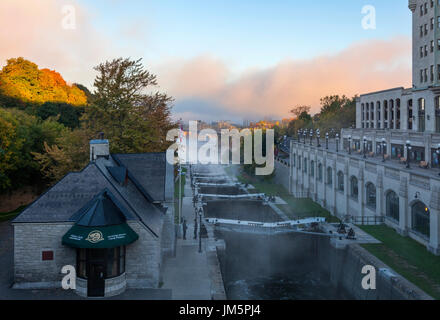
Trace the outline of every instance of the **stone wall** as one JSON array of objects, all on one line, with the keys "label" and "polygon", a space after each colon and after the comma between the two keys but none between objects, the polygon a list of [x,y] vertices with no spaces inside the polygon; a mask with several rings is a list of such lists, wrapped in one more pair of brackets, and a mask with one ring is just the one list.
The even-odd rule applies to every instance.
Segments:
[{"label": "stone wall", "polygon": [[161,248],[161,242],[159,238],[154,237],[152,233],[145,227],[137,221],[129,221],[128,224],[139,236],[138,240],[126,248],[126,267],[127,287],[132,288],[156,288],[159,286],[160,278],[160,272],[162,255]]},{"label": "stone wall", "polygon": [[[325,238],[320,238],[318,247],[318,258],[321,265],[326,266],[327,272],[329,273],[331,282],[340,289],[350,293],[355,299],[362,300],[428,300],[432,299],[431,297],[392,270],[380,260],[358,245],[354,244],[338,249],[333,245],[331,241],[338,241],[334,239],[330,240]],[[372,265],[376,271],[376,290],[366,290],[362,288],[362,280],[365,274],[362,274],[362,268],[367,265]],[[388,269],[391,273],[380,272],[380,269]]]},{"label": "stone wall", "polygon": [[[15,287],[31,288],[48,287],[61,287],[61,281],[64,275],[61,272],[62,267],[66,265],[76,265],[76,253],[74,249],[63,246],[61,242],[62,237],[73,225],[68,223],[62,224],[43,224],[36,223],[32,224],[14,224],[14,277]],[[42,261],[42,251],[49,250],[54,252],[54,259],[51,261]]]},{"label": "stone wall", "polygon": [[[285,164],[275,160],[274,165],[275,163],[275,174],[273,179],[274,183],[279,184],[285,187],[285,189],[289,191],[289,182],[290,172],[289,167]],[[285,159],[286,162],[289,163],[289,159]]]}]

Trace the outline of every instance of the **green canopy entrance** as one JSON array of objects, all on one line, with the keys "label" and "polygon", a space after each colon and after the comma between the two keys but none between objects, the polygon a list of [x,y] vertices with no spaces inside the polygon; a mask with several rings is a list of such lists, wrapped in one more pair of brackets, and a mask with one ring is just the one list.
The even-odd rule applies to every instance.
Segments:
[{"label": "green canopy entrance", "polygon": [[134,242],[139,238],[138,234],[125,223],[122,224],[109,226],[95,227],[88,227],[75,225],[62,237],[62,244],[70,247],[79,248],[101,249],[106,248],[114,248],[130,244]]},{"label": "green canopy entrance", "polygon": [[72,220],[76,221],[75,225],[62,237],[62,244],[68,246],[76,248],[93,249],[105,249],[114,248],[131,244],[139,238],[138,234],[127,225],[126,220],[130,215],[127,211],[113,195],[109,190],[105,189],[71,217]]}]

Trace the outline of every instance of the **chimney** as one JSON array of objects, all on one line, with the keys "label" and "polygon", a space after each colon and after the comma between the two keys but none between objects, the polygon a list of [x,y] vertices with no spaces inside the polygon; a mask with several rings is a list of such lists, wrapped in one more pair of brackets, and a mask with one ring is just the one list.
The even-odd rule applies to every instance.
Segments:
[{"label": "chimney", "polygon": [[99,158],[103,157],[107,159],[108,159],[110,154],[109,147],[109,141],[106,139],[104,139],[104,133],[100,133],[99,138],[100,139],[91,140],[90,143],[90,161],[92,162]]}]

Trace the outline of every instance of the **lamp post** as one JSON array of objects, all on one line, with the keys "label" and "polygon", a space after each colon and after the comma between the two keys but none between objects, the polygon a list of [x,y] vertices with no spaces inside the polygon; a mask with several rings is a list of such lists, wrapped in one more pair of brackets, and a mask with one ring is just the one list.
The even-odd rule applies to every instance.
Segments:
[{"label": "lamp post", "polygon": [[349,149],[348,152],[350,156],[351,154],[351,146],[352,138],[350,134],[348,138],[349,144]]},{"label": "lamp post", "polygon": [[366,151],[367,139],[365,135],[363,138],[363,156],[365,160],[366,158]]},{"label": "lamp post", "polygon": [[386,144],[386,139],[384,138],[382,138],[381,146],[382,150],[382,154],[383,156],[382,162],[385,162],[386,158],[385,160]]},{"label": "lamp post", "polygon": [[201,243],[201,235],[202,219],[202,210],[203,209],[199,208],[199,247],[198,252],[200,253],[202,252]]},{"label": "lamp post", "polygon": [[307,131],[305,128],[303,131],[304,144],[306,144],[306,141]]},{"label": "lamp post", "polygon": [[407,140],[405,146],[407,151],[406,164],[406,168],[409,169],[410,169],[410,153],[412,148],[410,140]]},{"label": "lamp post", "polygon": [[300,139],[302,133],[302,129],[298,129],[297,131],[298,139],[299,144],[301,142]]},{"label": "lamp post", "polygon": [[317,142],[317,146],[318,148],[321,147],[320,142],[320,131],[318,128],[316,131]]},{"label": "lamp post", "polygon": [[339,134],[336,134],[336,151],[338,154],[339,148]]},{"label": "lamp post", "polygon": [[[440,164],[440,144],[438,144],[436,152],[437,156],[437,164]],[[439,175],[440,177],[440,172]]]},{"label": "lamp post", "polygon": [[310,144],[312,147],[313,133],[313,129],[310,129]]},{"label": "lamp post", "polygon": [[326,131],[326,149],[328,150],[329,135],[328,131],[327,133]]}]

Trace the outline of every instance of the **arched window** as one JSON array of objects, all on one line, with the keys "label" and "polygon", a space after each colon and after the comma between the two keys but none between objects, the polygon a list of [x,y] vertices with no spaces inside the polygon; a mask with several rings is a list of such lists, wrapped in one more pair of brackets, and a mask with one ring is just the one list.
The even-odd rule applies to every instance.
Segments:
[{"label": "arched window", "polygon": [[374,209],[376,209],[376,188],[373,183],[368,183],[366,187],[366,205],[371,208]]},{"label": "arched window", "polygon": [[307,158],[304,158],[304,172],[307,173]]},{"label": "arched window", "polygon": [[315,172],[314,166],[315,164],[313,160],[312,160],[310,164],[310,173],[311,177],[314,177],[314,170]]},{"label": "arched window", "polygon": [[393,191],[391,191],[387,193],[386,198],[386,216],[391,218],[397,221],[399,221],[399,198],[397,194]]},{"label": "arched window", "polygon": [[338,190],[343,192],[344,190],[344,175],[342,171],[339,171],[337,175],[337,182]]},{"label": "arched window", "polygon": [[351,184],[351,193],[350,191],[351,197],[358,199],[358,179],[354,176],[352,176],[350,180]]},{"label": "arched window", "polygon": [[320,162],[318,165],[318,180],[321,181],[322,181],[323,178],[322,165]]},{"label": "arched window", "polygon": [[329,167],[327,169],[327,183],[328,185],[332,185],[332,169],[333,168]]},{"label": "arched window", "polygon": [[417,232],[429,238],[430,234],[430,223],[429,210],[427,206],[423,203],[420,201],[418,201],[412,205],[412,229]]}]

